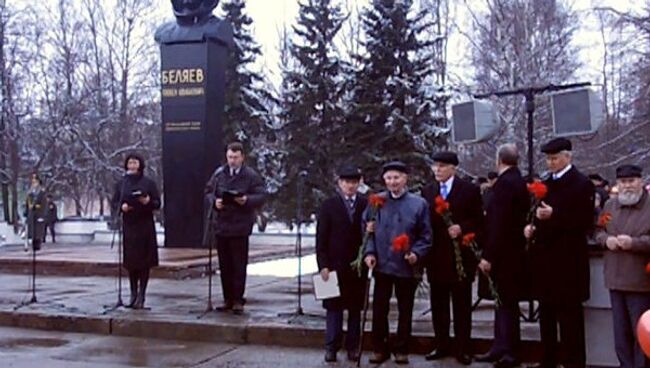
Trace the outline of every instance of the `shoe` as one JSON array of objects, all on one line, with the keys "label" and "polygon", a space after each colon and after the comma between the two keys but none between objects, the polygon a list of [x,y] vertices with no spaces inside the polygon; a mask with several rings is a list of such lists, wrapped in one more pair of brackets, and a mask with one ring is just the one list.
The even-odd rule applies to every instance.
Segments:
[{"label": "shoe", "polygon": [[233,306],[233,303],[229,301],[225,301],[223,305],[216,307],[215,310],[223,312],[231,310]]},{"label": "shoe", "polygon": [[138,292],[136,298],[136,299],[132,307],[134,309],[144,309],[145,300],[146,288],[146,284],[141,281],[140,281],[138,285]]},{"label": "shoe", "polygon": [[491,352],[493,351],[488,351],[487,353],[481,354],[475,356],[474,359],[477,362],[485,362],[492,363],[496,362],[501,359],[501,355],[496,353]]},{"label": "shoe", "polygon": [[326,350],[324,358],[325,362],[336,362],[337,360],[337,353],[334,351]]},{"label": "shoe", "polygon": [[233,303],[232,308],[232,310],[234,314],[239,315],[243,314],[244,310],[244,308],[243,304],[239,303],[235,302],[237,303]]},{"label": "shoe", "polygon": [[347,359],[354,362],[358,361],[359,357],[359,355],[358,351],[348,351],[347,354]]},{"label": "shoe", "polygon": [[434,349],[429,353],[425,355],[425,359],[428,361],[441,359],[447,356],[448,356],[448,352],[444,349]]},{"label": "shoe", "polygon": [[389,359],[389,355],[384,353],[374,352],[372,356],[370,357],[369,362],[373,364],[380,364],[388,360]]},{"label": "shoe", "polygon": [[520,365],[520,363],[517,359],[510,357],[505,356],[507,357],[503,357],[494,363],[493,366],[496,368],[512,368],[516,367]]},{"label": "shoe", "polygon": [[394,355],[394,362],[397,364],[409,364],[408,354],[396,353]]},{"label": "shoe", "polygon": [[458,362],[463,365],[470,365],[472,362],[472,358],[469,354],[465,353],[458,353],[455,357]]}]

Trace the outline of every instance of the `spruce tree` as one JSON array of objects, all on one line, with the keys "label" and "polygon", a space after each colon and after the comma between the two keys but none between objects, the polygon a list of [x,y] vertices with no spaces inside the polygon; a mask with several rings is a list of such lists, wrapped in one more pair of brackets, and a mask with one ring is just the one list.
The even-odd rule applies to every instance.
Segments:
[{"label": "spruce tree", "polygon": [[285,220],[295,219],[298,181],[302,183],[302,209],[305,216],[315,213],[321,200],[331,193],[335,170],[340,161],[338,148],[340,131],[344,121],[344,115],[341,103],[342,83],[341,78],[341,63],[333,42],[345,19],[339,4],[332,0],[302,0],[299,4],[299,14],[290,49],[292,64],[289,70],[284,70],[283,85],[286,89],[282,103],[284,107],[284,122],[283,133],[286,137],[285,177],[274,207],[278,216]]},{"label": "spruce tree", "polygon": [[426,41],[426,33],[432,25],[426,18],[424,11],[416,11],[412,0],[374,0],[363,13],[361,19],[365,37],[363,42],[364,52],[357,56],[361,68],[356,72],[353,99],[345,140],[345,148],[351,156],[357,151],[366,176],[366,182],[375,186],[381,186],[381,165],[387,161],[399,159],[407,163],[411,168],[412,183],[415,188],[428,177],[430,171],[426,159],[435,146],[445,142],[434,122],[433,113],[435,91],[428,87],[434,70],[432,41]]},{"label": "spruce tree", "polygon": [[224,111],[224,139],[225,143],[237,140],[243,142],[249,152],[258,144],[258,140],[264,140],[267,133],[266,125],[269,112],[267,107],[272,98],[267,89],[263,87],[264,83],[263,77],[252,68],[256,58],[261,55],[260,47],[253,38],[251,27],[253,20],[246,14],[245,0],[227,0],[222,3],[222,9],[225,14],[224,18],[232,24],[234,32],[234,44],[226,71],[226,81]]}]

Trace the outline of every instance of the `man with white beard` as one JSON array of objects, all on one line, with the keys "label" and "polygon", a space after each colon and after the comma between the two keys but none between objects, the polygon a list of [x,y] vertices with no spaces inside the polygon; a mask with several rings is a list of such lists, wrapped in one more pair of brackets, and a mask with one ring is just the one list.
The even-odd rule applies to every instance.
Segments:
[{"label": "man with white beard", "polygon": [[615,348],[621,367],[650,367],[650,362],[642,352],[635,336],[635,326],[641,315],[650,308],[650,276],[646,271],[646,265],[650,256],[650,195],[643,189],[642,168],[634,165],[624,165],[616,169],[617,184],[620,194],[606,203],[598,223],[599,228],[596,237],[597,242],[606,247],[604,269],[605,283],[610,292],[613,320]]}]

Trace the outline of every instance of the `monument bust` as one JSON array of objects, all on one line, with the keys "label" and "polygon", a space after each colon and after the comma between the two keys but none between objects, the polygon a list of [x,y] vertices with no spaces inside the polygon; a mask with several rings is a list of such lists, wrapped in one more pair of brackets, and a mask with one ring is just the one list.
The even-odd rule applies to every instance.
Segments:
[{"label": "monument bust", "polygon": [[191,42],[204,42],[210,40],[222,43],[229,47],[233,44],[233,31],[230,23],[213,15],[212,12],[219,2],[219,0],[171,0],[172,6],[176,21],[165,23],[156,30],[155,37],[156,42],[163,44],[167,44]]}]

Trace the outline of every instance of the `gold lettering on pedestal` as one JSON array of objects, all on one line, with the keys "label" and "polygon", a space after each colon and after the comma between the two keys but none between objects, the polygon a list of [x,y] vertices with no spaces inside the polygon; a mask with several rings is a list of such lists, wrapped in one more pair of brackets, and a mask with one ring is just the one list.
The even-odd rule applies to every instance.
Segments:
[{"label": "gold lettering on pedestal", "polygon": [[167,132],[192,131],[196,131],[201,130],[201,121],[184,121],[180,122],[164,122],[164,130]]}]

